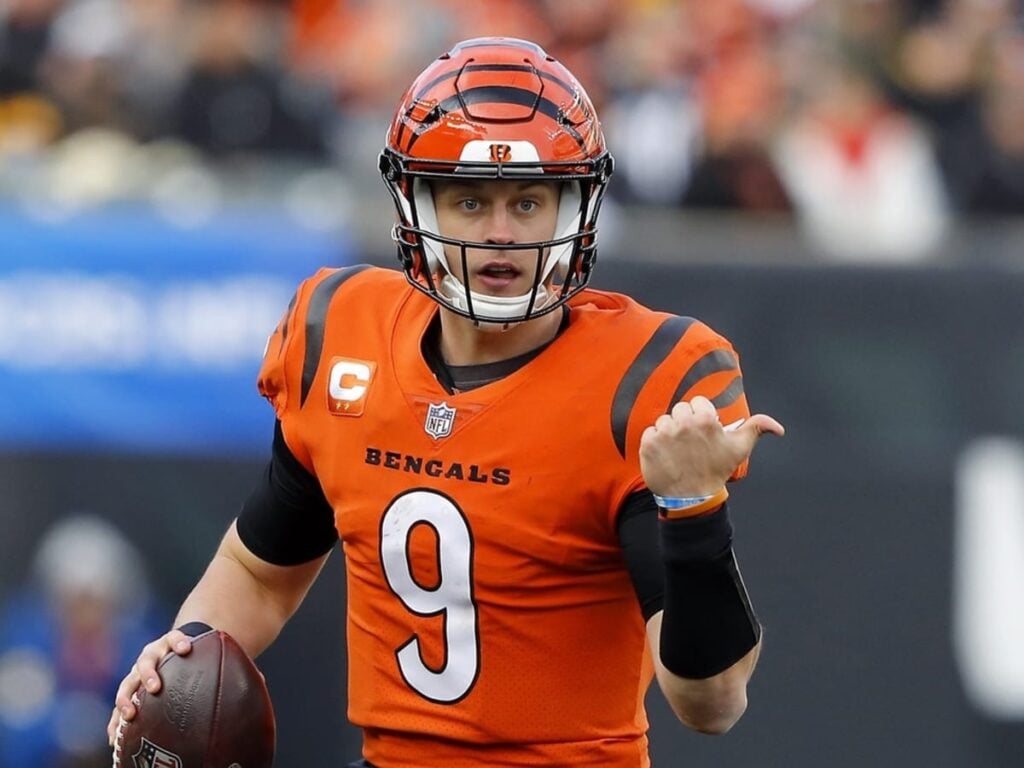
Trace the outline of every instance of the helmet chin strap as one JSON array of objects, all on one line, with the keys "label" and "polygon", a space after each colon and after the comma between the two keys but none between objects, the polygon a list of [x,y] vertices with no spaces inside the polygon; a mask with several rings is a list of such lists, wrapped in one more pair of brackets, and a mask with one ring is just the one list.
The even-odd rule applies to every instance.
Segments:
[{"label": "helmet chin strap", "polygon": [[[495,331],[506,330],[510,323],[523,321],[533,292],[511,297],[502,297],[490,296],[473,291],[467,298],[468,288],[449,272],[439,281],[439,290],[454,307],[465,312],[470,312],[469,297],[472,301],[472,313],[477,319],[477,323],[482,330]],[[554,295],[543,284],[536,289],[533,311],[541,310],[550,302]]]}]

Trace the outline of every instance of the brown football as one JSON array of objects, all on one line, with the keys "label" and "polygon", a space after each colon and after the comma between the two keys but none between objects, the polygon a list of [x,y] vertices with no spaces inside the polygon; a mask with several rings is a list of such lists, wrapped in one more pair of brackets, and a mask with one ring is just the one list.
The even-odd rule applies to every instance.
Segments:
[{"label": "brown football", "polygon": [[232,637],[221,631],[213,630],[192,638],[192,651],[186,656],[170,654],[159,663],[162,689],[155,695],[140,689],[137,695],[138,711],[132,721],[121,720],[114,749],[114,765],[120,768],[270,768],[273,762],[276,734],[275,721],[269,694],[262,676],[251,659]]}]

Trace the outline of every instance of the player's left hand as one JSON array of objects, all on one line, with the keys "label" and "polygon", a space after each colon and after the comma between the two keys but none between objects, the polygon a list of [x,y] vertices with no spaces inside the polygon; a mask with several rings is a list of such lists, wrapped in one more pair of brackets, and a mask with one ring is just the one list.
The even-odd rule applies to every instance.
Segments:
[{"label": "player's left hand", "polygon": [[706,397],[698,396],[689,401],[681,401],[673,407],[671,413],[660,416],[642,435],[640,445],[641,470],[648,488],[658,496],[685,497],[709,495],[721,489],[735,470],[750,454],[762,434],[784,435],[785,429],[777,420],[765,414],[755,414],[735,426],[723,427],[713,404]]}]

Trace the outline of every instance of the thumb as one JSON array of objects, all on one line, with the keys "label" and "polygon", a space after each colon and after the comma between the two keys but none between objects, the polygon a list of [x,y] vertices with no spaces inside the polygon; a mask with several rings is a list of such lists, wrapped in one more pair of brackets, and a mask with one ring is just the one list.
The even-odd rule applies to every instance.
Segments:
[{"label": "thumb", "polygon": [[732,433],[743,442],[746,448],[745,453],[749,453],[759,438],[764,434],[771,434],[782,437],[785,433],[785,429],[781,423],[766,414],[755,414],[747,419]]}]

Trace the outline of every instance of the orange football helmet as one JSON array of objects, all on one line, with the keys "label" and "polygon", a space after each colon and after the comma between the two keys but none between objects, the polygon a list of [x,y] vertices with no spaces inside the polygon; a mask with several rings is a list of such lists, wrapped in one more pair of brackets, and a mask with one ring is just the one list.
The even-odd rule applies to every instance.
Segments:
[{"label": "orange football helmet", "polygon": [[[391,124],[378,166],[397,207],[398,221],[393,230],[400,261],[410,283],[452,311],[480,323],[504,325],[529,319],[554,310],[588,284],[596,256],[596,219],[613,166],[595,110],[587,94],[570,71],[534,43],[511,38],[479,38],[460,42],[425,69],[404,95]],[[430,179],[462,179],[563,181],[554,238],[540,242],[501,244],[467,241],[441,236],[429,183]],[[471,290],[452,274],[444,245],[460,248],[463,275],[469,274],[466,249],[525,250],[537,254],[532,291],[517,297],[494,297]]]}]

